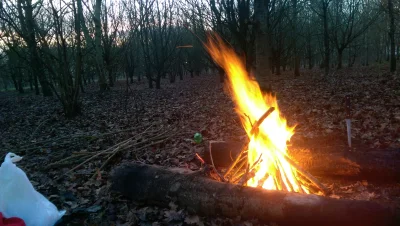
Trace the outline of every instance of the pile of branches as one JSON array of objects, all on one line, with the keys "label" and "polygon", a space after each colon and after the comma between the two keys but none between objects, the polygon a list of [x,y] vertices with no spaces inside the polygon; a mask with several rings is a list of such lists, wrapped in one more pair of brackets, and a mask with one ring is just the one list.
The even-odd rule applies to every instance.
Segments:
[{"label": "pile of branches", "polygon": [[106,149],[100,151],[90,152],[86,151],[76,152],[72,152],[72,155],[68,157],[48,165],[46,168],[47,169],[53,168],[65,165],[70,165],[77,164],[67,172],[63,175],[67,175],[86,165],[95,160],[101,160],[102,164],[93,174],[92,178],[95,177],[98,172],[102,170],[120,153],[125,151],[129,151],[135,153],[137,159],[140,159],[140,151],[147,148],[163,143],[169,139],[177,134],[176,126],[175,128],[160,126],[159,128],[155,128],[154,129],[155,125],[151,125],[141,132]]},{"label": "pile of branches", "polygon": [[91,132],[85,133],[78,133],[71,135],[71,134],[48,139],[44,140],[36,140],[32,142],[19,146],[17,146],[11,149],[4,149],[0,150],[3,157],[9,152],[11,152],[26,156],[27,156],[42,152],[48,152],[45,150],[55,150],[60,151],[70,149],[77,144],[84,143],[89,143],[100,139],[109,138],[114,136],[128,133],[145,129],[145,126],[139,126],[130,128],[127,129],[114,131],[103,133],[95,133]]},{"label": "pile of branches", "polygon": [[[256,161],[251,165],[248,164],[248,144],[246,144],[242,147],[241,151],[228,168],[223,174],[217,171],[213,160],[212,149],[210,146],[210,155],[212,167],[214,169],[214,173],[218,176],[213,178],[223,182],[227,182],[237,184],[241,186],[245,185],[247,181],[255,176],[255,172],[257,168],[257,165],[261,163],[260,161],[262,156],[260,155]],[[302,185],[308,188],[314,193],[319,193],[320,191],[323,195],[327,195],[331,192],[312,175],[302,168],[286,154],[282,153],[283,156],[287,163],[298,173],[296,182],[299,186],[301,188],[300,193],[307,193],[302,189]],[[271,107],[253,124],[250,133],[252,135],[257,136],[259,131],[259,127],[263,122],[275,109],[274,107]],[[290,184],[285,184],[279,172],[275,174],[278,176],[275,183],[279,190],[290,191],[294,188],[289,188]],[[266,175],[265,177],[265,178],[270,175]]]},{"label": "pile of branches", "polygon": [[141,150],[157,145],[161,144],[177,134],[177,127],[165,126],[157,124],[153,124],[149,126],[140,126],[128,129],[105,133],[96,135],[84,133],[71,136],[65,136],[29,144],[10,150],[2,150],[6,152],[4,154],[11,152],[22,154],[27,153],[23,156],[28,156],[46,149],[54,143],[60,143],[64,146],[73,145],[82,140],[97,140],[101,138],[119,139],[115,136],[126,136],[126,134],[133,134],[129,138],[119,142],[103,150],[89,151],[86,150],[70,152],[71,154],[66,158],[64,152],[53,158],[59,159],[59,160],[47,165],[42,169],[47,170],[60,167],[71,167],[71,169],[63,175],[65,176],[74,172],[75,171],[88,165],[93,161],[99,161],[103,164],[94,171],[92,178],[99,172],[105,169],[106,166],[121,153],[125,151],[129,151],[135,155],[137,160],[140,161]]}]

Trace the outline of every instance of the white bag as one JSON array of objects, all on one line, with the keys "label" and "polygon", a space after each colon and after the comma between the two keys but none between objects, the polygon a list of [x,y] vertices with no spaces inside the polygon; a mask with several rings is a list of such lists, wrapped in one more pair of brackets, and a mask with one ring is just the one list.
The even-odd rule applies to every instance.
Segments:
[{"label": "white bag", "polygon": [[26,226],[53,226],[65,213],[65,211],[58,211],[57,207],[41,194],[35,190],[24,171],[23,171],[14,164],[23,158],[13,153],[8,153],[0,167],[0,212],[2,212],[3,216],[7,218],[12,217],[18,217],[24,220]]}]

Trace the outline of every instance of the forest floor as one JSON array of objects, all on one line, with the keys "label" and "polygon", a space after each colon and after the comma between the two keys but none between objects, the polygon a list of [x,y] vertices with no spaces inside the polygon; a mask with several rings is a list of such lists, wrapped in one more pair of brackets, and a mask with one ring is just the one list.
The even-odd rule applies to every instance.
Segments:
[{"label": "forest floor", "polygon": [[[57,98],[46,98],[28,93],[21,95],[14,92],[0,92],[0,157],[4,158],[6,153],[13,152],[24,157],[18,164],[27,174],[35,188],[51,200],[58,208],[68,210],[59,225],[260,225],[255,221],[240,221],[240,219],[208,218],[191,215],[173,204],[168,208],[149,206],[139,206],[109,191],[108,175],[115,166],[123,162],[134,161],[160,165],[186,167],[195,170],[201,167],[194,154],[204,152],[205,144],[195,144],[192,139],[195,132],[203,133],[204,141],[236,139],[245,134],[230,98],[223,90],[223,86],[216,75],[203,75],[195,78],[186,77],[182,80],[170,85],[165,79],[160,90],[148,89],[146,81],[137,82],[126,89],[125,81],[120,81],[110,91],[99,93],[95,84],[88,86],[82,96],[82,115],[72,119],[66,119]],[[277,93],[280,110],[287,119],[289,125],[297,125],[291,141],[291,147],[332,151],[345,150],[347,145],[344,104],[344,95],[351,95],[353,113],[353,142],[356,150],[375,150],[379,151],[400,150],[400,79],[377,67],[344,69],[328,79],[323,79],[321,70],[303,71],[300,78],[293,78],[290,71],[271,78],[272,89]],[[364,180],[360,181],[333,180],[318,178],[327,186],[333,189],[333,197],[364,200],[375,200],[400,205],[400,183],[376,184]],[[110,161],[106,161],[108,155],[99,155],[71,172],[68,172],[90,157],[131,137],[137,143],[117,153]],[[174,131],[166,142],[151,145],[151,137],[168,130]]]}]

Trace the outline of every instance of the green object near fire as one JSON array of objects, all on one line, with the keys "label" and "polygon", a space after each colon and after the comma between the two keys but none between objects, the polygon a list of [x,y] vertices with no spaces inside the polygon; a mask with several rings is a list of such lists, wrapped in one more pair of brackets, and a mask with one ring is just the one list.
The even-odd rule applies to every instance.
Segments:
[{"label": "green object near fire", "polygon": [[203,138],[201,134],[199,133],[195,133],[194,135],[194,139],[195,143],[199,144],[200,143],[201,143]]}]

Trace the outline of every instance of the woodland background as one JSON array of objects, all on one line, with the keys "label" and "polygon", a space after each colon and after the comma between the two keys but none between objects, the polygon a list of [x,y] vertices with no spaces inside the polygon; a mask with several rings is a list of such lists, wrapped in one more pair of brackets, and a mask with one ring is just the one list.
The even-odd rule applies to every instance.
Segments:
[{"label": "woodland background", "polygon": [[282,1],[270,0],[259,1],[255,0],[212,0],[208,1],[192,0],[129,0],[109,1],[105,0],[87,1],[82,0],[62,1],[2,0],[0,4],[1,42],[0,63],[1,71],[0,78],[3,90],[14,89],[21,93],[31,89],[37,95],[56,96],[62,105],[66,116],[71,118],[80,112],[80,95],[88,84],[96,82],[101,92],[112,88],[116,81],[125,79],[131,83],[146,79],[150,88],[161,88],[161,79],[168,78],[171,83],[175,82],[176,78],[183,79],[184,74],[197,75],[204,73],[219,74],[222,78],[224,72],[214,64],[203,48],[201,41],[205,39],[206,33],[213,31],[220,35],[235,48],[245,61],[247,69],[255,75],[263,88],[268,88],[268,79],[273,74],[280,75],[281,71],[293,70],[293,76],[300,76],[300,70],[318,68],[323,68],[325,77],[335,78],[335,71],[344,67],[365,66],[390,62],[390,72],[395,71],[400,49],[399,36],[396,32],[400,2],[393,0],[331,0],[311,1],[289,0]]},{"label": "woodland background", "polygon": [[[400,35],[399,30],[400,2],[395,0],[184,0],[69,0],[0,0],[0,160],[10,151],[25,157],[18,165],[27,173],[34,187],[67,213],[63,225],[258,225],[257,221],[243,222],[239,219],[205,218],[189,214],[172,203],[168,208],[140,206],[108,192],[108,176],[114,165],[124,162],[137,162],[198,170],[201,164],[194,154],[204,152],[207,140],[239,140],[245,134],[230,96],[224,91],[225,72],[214,63],[201,45],[209,32],[215,32],[226,40],[242,58],[249,73],[255,76],[263,89],[276,95],[280,110],[290,126],[297,125],[288,148],[325,153],[347,150],[344,96],[351,95],[353,147],[355,151],[395,151],[400,149],[400,78],[396,66],[400,59]],[[366,181],[348,181],[319,178],[324,185],[333,189],[335,197],[364,200],[375,200],[400,204],[398,183],[381,185]],[[203,135],[203,143],[195,144],[192,137],[197,131]],[[117,150],[118,145],[128,140],[129,144]]]}]

